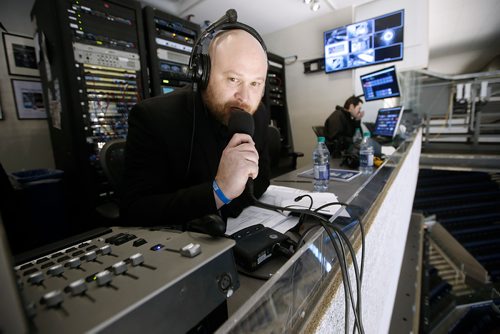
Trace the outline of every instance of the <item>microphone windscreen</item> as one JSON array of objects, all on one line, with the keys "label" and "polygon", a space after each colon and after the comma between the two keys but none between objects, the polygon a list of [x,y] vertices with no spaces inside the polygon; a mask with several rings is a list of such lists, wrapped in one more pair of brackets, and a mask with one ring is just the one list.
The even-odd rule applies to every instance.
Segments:
[{"label": "microphone windscreen", "polygon": [[226,14],[229,23],[233,23],[237,21],[237,13],[235,9],[231,9],[227,10]]},{"label": "microphone windscreen", "polygon": [[251,114],[244,111],[240,109],[232,110],[230,118],[228,124],[228,130],[231,138],[235,133],[242,133],[247,134],[253,137],[254,131],[254,120]]}]

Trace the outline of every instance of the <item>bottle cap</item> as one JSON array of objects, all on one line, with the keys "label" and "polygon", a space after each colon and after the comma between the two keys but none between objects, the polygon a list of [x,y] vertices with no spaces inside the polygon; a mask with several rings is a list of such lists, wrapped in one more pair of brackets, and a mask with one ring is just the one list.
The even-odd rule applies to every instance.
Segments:
[{"label": "bottle cap", "polygon": [[369,131],[365,131],[363,134],[363,137],[370,137],[370,132]]},{"label": "bottle cap", "polygon": [[325,142],[325,137],[320,136],[320,137],[317,138],[318,143]]}]

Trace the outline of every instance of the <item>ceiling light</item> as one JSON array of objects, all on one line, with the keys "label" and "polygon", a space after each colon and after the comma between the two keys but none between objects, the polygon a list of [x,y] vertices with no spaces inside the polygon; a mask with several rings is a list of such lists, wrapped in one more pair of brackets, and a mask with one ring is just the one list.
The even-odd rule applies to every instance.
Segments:
[{"label": "ceiling light", "polygon": [[320,8],[320,4],[318,0],[316,0],[312,3],[311,8],[311,10],[314,11],[318,11]]},{"label": "ceiling light", "polygon": [[311,0],[303,0],[304,3],[308,5],[313,1]]}]

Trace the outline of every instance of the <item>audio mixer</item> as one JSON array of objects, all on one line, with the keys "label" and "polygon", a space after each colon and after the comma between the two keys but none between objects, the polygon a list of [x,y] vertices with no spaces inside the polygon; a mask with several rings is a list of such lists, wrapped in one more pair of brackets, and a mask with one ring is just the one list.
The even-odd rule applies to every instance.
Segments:
[{"label": "audio mixer", "polygon": [[102,230],[101,234],[63,247],[43,256],[39,256],[18,265],[14,269],[27,317],[37,333],[111,332],[137,332],[141,331],[179,333],[188,331],[227,300],[240,285],[235,267],[232,249],[234,241],[224,238],[216,238],[203,234],[162,229],[128,228],[115,227]]}]

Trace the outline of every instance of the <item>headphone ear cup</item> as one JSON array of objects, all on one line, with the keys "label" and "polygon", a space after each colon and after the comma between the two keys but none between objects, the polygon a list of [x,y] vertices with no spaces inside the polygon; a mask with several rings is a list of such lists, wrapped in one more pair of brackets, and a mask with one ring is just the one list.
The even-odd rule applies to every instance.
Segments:
[{"label": "headphone ear cup", "polygon": [[199,73],[199,78],[198,82],[202,89],[205,89],[208,85],[209,78],[210,74],[211,61],[209,56],[205,54],[201,54],[199,58],[200,70],[196,72]]}]

